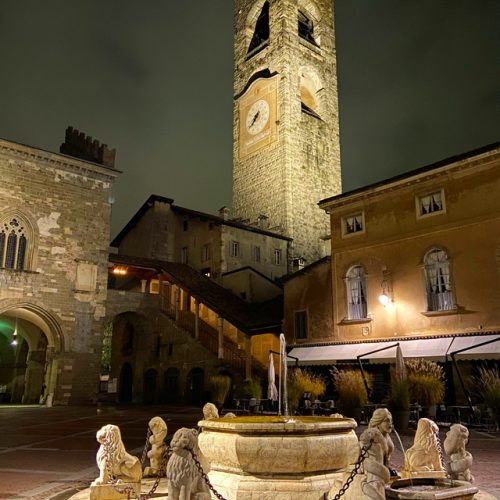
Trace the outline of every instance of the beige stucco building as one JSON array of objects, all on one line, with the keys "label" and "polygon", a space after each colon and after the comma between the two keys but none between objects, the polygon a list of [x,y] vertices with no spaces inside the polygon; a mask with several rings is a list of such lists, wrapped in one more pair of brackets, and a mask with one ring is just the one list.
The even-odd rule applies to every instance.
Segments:
[{"label": "beige stucco building", "polygon": [[99,382],[102,326],[104,318],[107,287],[107,266],[111,208],[109,201],[114,180],[118,173],[114,168],[114,151],[69,127],[62,150],[70,154],[80,154],[86,161],[0,139],[0,302],[0,402],[37,403],[41,400],[59,404],[87,403],[96,399]]},{"label": "beige stucco building", "polygon": [[[500,339],[500,238],[500,198],[496,195],[500,189],[500,145],[495,144],[375,184],[323,200],[319,204],[331,217],[331,265],[322,267],[324,276],[315,276],[320,268],[304,269],[285,282],[285,328],[287,337],[295,346],[292,353],[300,358],[303,364],[329,364],[341,361],[355,361],[358,355],[399,342],[406,357],[424,357],[444,362],[454,352],[491,340]],[[500,359],[500,341],[458,353],[457,359]],[[394,359],[395,348],[368,356],[369,363]],[[300,322],[301,311],[307,311],[308,323],[304,332]]]}]

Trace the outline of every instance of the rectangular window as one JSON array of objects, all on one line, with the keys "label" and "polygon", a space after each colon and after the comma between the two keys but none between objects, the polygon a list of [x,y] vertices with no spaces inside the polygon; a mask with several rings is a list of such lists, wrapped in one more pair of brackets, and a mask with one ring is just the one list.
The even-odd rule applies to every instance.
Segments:
[{"label": "rectangular window", "polygon": [[421,218],[427,216],[445,212],[444,192],[441,188],[440,190],[424,195],[419,196],[416,198],[416,202],[417,218]]},{"label": "rectangular window", "polygon": [[282,253],[281,249],[274,249],[273,254],[273,261],[275,265],[281,265],[282,259]]},{"label": "rectangular window", "polygon": [[231,257],[239,257],[240,255],[240,247],[239,242],[235,241],[231,241],[230,248],[230,253]]},{"label": "rectangular window", "polygon": [[210,260],[211,252],[211,248],[209,244],[205,244],[202,248],[202,261],[204,262]]},{"label": "rectangular window", "polygon": [[259,263],[261,260],[261,251],[260,246],[253,246],[252,249],[252,260],[255,262]]},{"label": "rectangular window", "polygon": [[364,221],[364,212],[359,212],[342,218],[342,236],[344,237],[349,236],[355,234],[359,234],[364,233],[365,226]]},{"label": "rectangular window", "polygon": [[294,313],[295,319],[295,339],[307,339],[308,334],[308,330],[307,311],[297,311]]},{"label": "rectangular window", "polygon": [[183,247],[181,250],[181,263],[186,264],[188,264],[188,247]]}]

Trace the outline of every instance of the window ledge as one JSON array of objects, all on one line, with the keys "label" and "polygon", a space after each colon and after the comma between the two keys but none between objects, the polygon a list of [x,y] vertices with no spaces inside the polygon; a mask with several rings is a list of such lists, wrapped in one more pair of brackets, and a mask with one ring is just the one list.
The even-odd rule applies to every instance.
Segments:
[{"label": "window ledge", "polygon": [[342,320],[341,320],[339,324],[341,325],[360,324],[370,323],[372,320],[371,316],[367,318],[355,319],[351,319],[345,318]]},{"label": "window ledge", "polygon": [[459,313],[459,309],[458,308],[454,308],[454,309],[445,310],[431,311],[425,311],[421,312],[421,314],[427,317],[442,316],[458,314]]},{"label": "window ledge", "polygon": [[321,55],[322,53],[320,46],[316,45],[300,36],[299,37],[299,43],[304,46],[316,53],[316,54]]}]

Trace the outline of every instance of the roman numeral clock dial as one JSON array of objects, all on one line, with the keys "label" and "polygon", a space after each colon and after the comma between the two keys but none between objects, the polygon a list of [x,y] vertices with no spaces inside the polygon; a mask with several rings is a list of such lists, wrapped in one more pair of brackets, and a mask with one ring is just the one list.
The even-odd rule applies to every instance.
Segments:
[{"label": "roman numeral clock dial", "polygon": [[239,106],[239,158],[242,159],[251,155],[262,148],[270,145],[277,140],[277,84],[278,80],[276,75],[276,77],[265,79],[259,79],[252,83],[245,93],[240,97]]}]

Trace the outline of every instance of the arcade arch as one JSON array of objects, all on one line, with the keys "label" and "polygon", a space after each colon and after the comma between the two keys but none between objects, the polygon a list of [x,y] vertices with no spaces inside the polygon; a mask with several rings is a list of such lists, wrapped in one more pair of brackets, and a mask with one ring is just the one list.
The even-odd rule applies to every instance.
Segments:
[{"label": "arcade arch", "polygon": [[0,403],[35,404],[43,403],[52,404],[57,387],[57,372],[58,354],[62,352],[64,343],[61,329],[58,320],[44,308],[32,303],[12,303],[0,305]]}]

